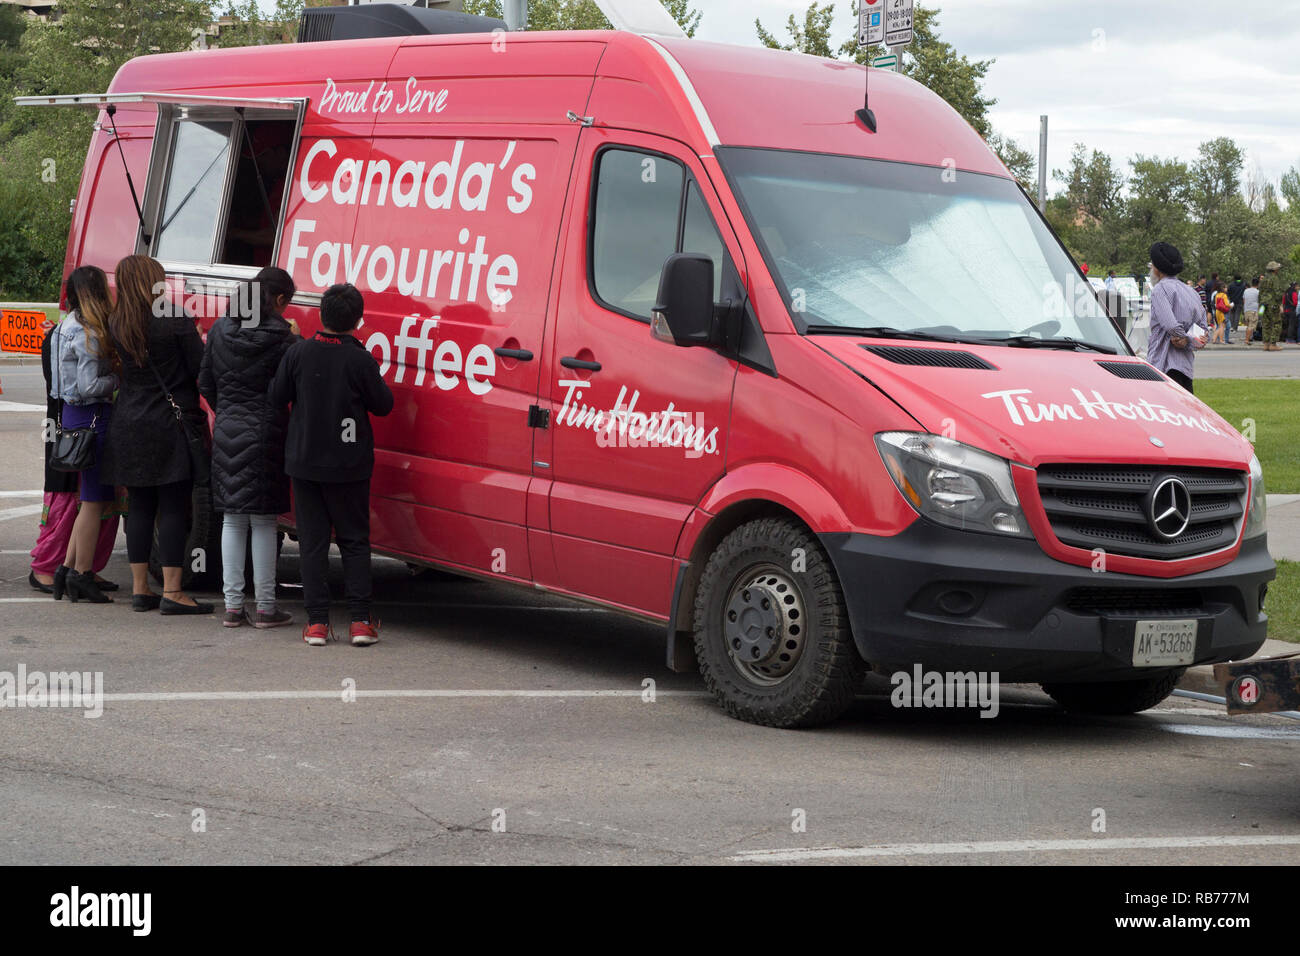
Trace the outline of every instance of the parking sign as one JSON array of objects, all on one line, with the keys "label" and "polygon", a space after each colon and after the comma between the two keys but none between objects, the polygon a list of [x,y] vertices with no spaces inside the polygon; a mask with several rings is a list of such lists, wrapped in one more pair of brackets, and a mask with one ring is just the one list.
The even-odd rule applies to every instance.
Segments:
[{"label": "parking sign", "polygon": [[886,6],[886,13],[884,27],[884,44],[893,47],[909,45],[913,38],[913,0],[885,0]]},{"label": "parking sign", "polygon": [[[885,20],[884,11],[887,2],[893,2],[893,0],[859,0],[859,45],[864,46],[883,43],[885,30]],[[910,22],[910,0],[909,1],[909,26]]]}]

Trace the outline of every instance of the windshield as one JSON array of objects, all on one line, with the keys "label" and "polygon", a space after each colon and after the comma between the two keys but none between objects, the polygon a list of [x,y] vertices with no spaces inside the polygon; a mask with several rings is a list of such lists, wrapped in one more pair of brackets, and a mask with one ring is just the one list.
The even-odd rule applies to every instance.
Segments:
[{"label": "windshield", "polygon": [[800,331],[877,328],[974,338],[1067,337],[1128,352],[1090,288],[1014,181],[952,169],[802,152],[727,147],[716,151]]}]

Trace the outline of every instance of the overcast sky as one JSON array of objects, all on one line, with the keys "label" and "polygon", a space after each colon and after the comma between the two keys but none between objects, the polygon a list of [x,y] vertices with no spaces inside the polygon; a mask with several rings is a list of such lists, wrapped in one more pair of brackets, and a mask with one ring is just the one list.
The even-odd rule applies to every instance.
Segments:
[{"label": "overcast sky", "polygon": [[[1232,137],[1247,153],[1246,170],[1258,164],[1265,178],[1276,182],[1287,168],[1300,162],[1300,0],[937,0],[940,36],[971,59],[994,59],[983,87],[997,102],[990,113],[994,127],[1037,155],[1039,115],[1049,115],[1049,170],[1066,168],[1074,142],[1104,151],[1127,173],[1126,160],[1138,154],[1193,161],[1200,142],[1222,135]],[[809,0],[691,0],[704,14],[698,38],[757,45],[754,20],[759,17],[769,31],[784,39],[786,18],[792,13],[801,20]],[[853,34],[852,0],[835,0],[837,43]]]},{"label": "overcast sky", "polygon": [[[1049,116],[1049,169],[1065,169],[1074,142],[1107,152],[1128,173],[1125,161],[1137,154],[1193,160],[1200,142],[1218,136],[1231,136],[1247,153],[1247,170],[1256,163],[1274,183],[1289,166],[1300,163],[1300,0],[938,0],[940,36],[971,59],[993,59],[983,90],[998,101],[990,113],[994,127],[1037,155],[1039,115]],[[755,44],[754,17],[783,40],[785,19],[793,12],[800,21],[808,3],[803,0],[693,0],[704,14],[698,38]],[[852,35],[852,0],[836,0],[837,40]]]}]

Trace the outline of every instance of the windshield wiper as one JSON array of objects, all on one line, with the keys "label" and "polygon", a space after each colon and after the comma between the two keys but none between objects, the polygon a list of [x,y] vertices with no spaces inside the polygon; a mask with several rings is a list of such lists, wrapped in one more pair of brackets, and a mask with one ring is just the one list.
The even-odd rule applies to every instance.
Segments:
[{"label": "windshield wiper", "polygon": [[1076,350],[1081,349],[1091,350],[1108,354],[1116,354],[1117,350],[1111,347],[1076,339],[1069,337],[1059,337],[1041,338],[1034,336],[1017,335],[1004,338],[986,338],[979,341],[992,344],[1016,347],[1066,349]]},{"label": "windshield wiper", "polygon": [[809,334],[834,334],[893,339],[908,339],[954,343],[969,342],[973,340],[917,330],[906,330],[885,326],[867,327],[844,326],[831,324],[809,324],[804,331]]}]

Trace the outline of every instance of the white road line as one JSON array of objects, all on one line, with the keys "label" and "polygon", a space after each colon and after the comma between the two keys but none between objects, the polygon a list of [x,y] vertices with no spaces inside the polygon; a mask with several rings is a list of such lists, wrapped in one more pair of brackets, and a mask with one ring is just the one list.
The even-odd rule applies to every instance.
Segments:
[{"label": "white road line", "polygon": [[41,489],[35,489],[33,490],[12,490],[0,491],[0,498],[17,497],[33,497],[42,498],[44,493]]},{"label": "white road line", "polygon": [[[409,690],[357,690],[349,692],[359,698],[448,698],[457,699],[490,698],[641,698],[643,690],[601,689],[584,690],[474,689],[413,689]],[[302,691],[274,690],[270,691],[224,691],[109,693],[102,696],[104,703],[151,702],[228,701],[326,699],[342,700],[343,690]],[[708,691],[679,690],[656,690],[656,697],[712,697]],[[46,708],[46,704],[38,698],[29,706],[25,696],[12,698],[13,703],[6,702],[5,708]]]},{"label": "white road line", "polygon": [[1160,724],[1161,729],[1168,732],[1186,735],[1236,739],[1260,739],[1293,740],[1300,739],[1300,729],[1264,728],[1241,724],[1230,726],[1216,726],[1177,724]]},{"label": "white road line", "polygon": [[1035,853],[1061,851],[1108,851],[1218,847],[1300,845],[1300,835],[1258,835],[1254,836],[1212,836],[991,841],[956,843],[931,843],[885,844],[855,847],[828,847],[801,849],[748,851],[727,858],[733,862],[796,862],[822,860],[939,855],[958,855],[1004,853]]},{"label": "white road line", "polygon": [[41,514],[43,508],[43,504],[36,504],[4,509],[0,509],[0,521]]},{"label": "white road line", "polygon": [[46,406],[40,405],[22,403],[4,400],[0,400],[0,412],[25,412],[38,411],[42,412],[46,411]]},{"label": "white road line", "polygon": [[[502,604],[446,603],[433,600],[421,602],[405,601],[394,601],[379,599],[375,603],[382,607],[424,607],[432,610],[461,609],[538,611],[603,614],[614,613],[610,609],[585,607],[537,606]],[[52,599],[48,596],[42,598],[31,597],[11,598],[0,598],[0,603],[29,603],[48,602]],[[278,597],[276,602],[286,605],[303,603],[303,599]],[[31,553],[26,551],[13,553]]]}]

